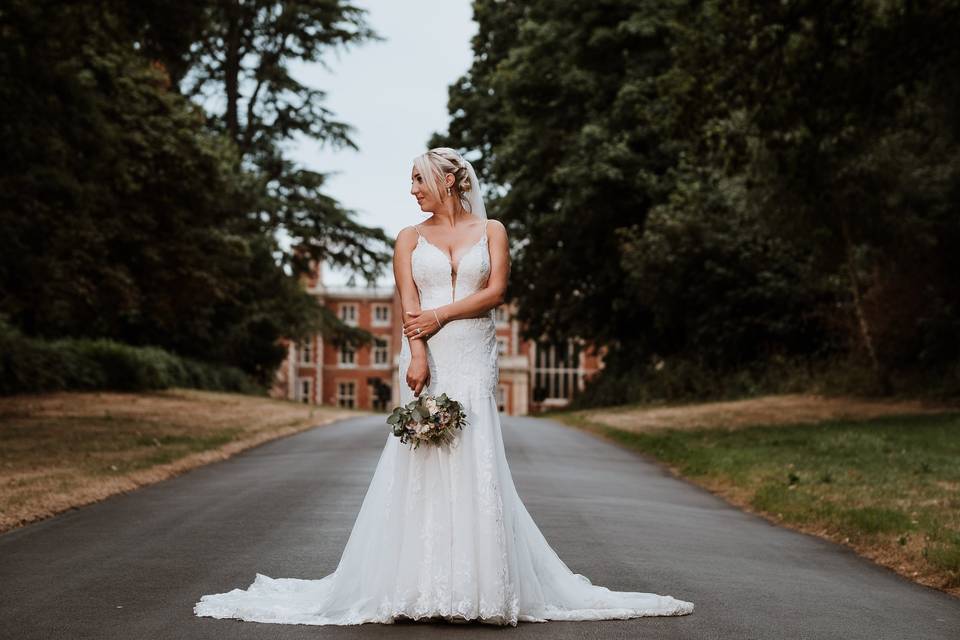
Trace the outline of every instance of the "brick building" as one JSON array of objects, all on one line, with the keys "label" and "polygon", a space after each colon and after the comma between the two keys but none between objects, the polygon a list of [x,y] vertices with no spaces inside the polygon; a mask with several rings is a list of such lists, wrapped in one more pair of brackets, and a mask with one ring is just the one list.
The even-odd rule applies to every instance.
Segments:
[{"label": "brick building", "polygon": [[[306,288],[345,323],[365,329],[376,336],[375,344],[354,349],[336,347],[325,342],[319,335],[299,344],[290,342],[286,359],[278,371],[272,396],[309,403],[345,406],[386,412],[399,403],[400,384],[398,362],[402,341],[402,312],[399,295],[395,287],[330,287],[323,284],[319,276],[305,279]],[[574,339],[558,344],[520,339],[520,323],[514,319],[510,305],[503,305],[495,310],[500,373],[497,400],[500,410],[510,415],[523,415],[565,405],[576,391],[583,388],[586,379],[602,367],[602,357],[582,341]]]}]

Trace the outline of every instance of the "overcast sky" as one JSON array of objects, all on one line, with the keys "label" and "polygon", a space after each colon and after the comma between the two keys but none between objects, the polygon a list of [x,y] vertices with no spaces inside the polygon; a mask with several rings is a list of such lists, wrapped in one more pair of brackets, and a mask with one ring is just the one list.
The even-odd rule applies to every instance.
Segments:
[{"label": "overcast sky", "polygon": [[[295,66],[292,70],[299,81],[328,93],[324,106],[334,114],[334,119],[355,127],[351,137],[360,149],[334,151],[306,140],[296,146],[291,156],[313,170],[331,174],[325,192],[356,212],[359,223],[380,227],[392,238],[404,227],[426,219],[409,190],[413,157],[427,150],[426,143],[432,132],[447,132],[447,87],[467,71],[472,61],[471,40],[476,31],[470,0],[354,0],[353,5],[367,10],[367,22],[385,41],[369,41],[346,50],[331,51],[325,60],[330,72],[320,64]],[[326,285],[343,284],[348,275],[324,267]],[[386,286],[394,283],[390,272],[380,282]]]}]

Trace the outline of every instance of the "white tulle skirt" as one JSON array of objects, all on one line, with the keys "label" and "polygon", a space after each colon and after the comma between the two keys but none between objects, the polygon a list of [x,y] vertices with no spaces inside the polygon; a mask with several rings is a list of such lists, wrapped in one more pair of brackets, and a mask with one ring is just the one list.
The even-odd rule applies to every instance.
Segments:
[{"label": "white tulle skirt", "polygon": [[611,591],[570,570],[550,547],[517,494],[505,456],[499,414],[492,394],[463,395],[453,396],[464,405],[470,423],[459,433],[455,446],[410,448],[389,435],[336,570],[322,579],[272,578],[258,573],[250,587],[202,597],[194,609],[196,615],[261,622],[316,625],[351,625],[369,622],[390,623],[404,619],[476,620],[485,623],[514,626],[520,621],[624,619],[647,616],[672,616],[692,613],[694,604],[665,595]]}]

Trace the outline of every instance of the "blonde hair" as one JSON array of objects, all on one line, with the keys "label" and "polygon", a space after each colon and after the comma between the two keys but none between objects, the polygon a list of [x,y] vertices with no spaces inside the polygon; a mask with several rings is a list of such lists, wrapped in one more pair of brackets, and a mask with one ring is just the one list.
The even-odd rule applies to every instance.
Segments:
[{"label": "blonde hair", "polygon": [[413,162],[415,167],[423,177],[427,188],[437,199],[442,200],[441,189],[445,189],[445,176],[448,172],[454,175],[454,183],[451,188],[451,196],[456,196],[465,210],[473,213],[467,194],[474,188],[464,161],[461,155],[455,150],[449,147],[436,147],[414,158]]}]

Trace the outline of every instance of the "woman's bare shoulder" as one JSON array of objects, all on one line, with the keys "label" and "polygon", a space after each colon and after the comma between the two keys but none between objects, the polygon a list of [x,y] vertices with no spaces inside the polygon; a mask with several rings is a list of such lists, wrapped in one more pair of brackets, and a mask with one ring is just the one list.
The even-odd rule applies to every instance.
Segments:
[{"label": "woman's bare shoulder", "polygon": [[418,233],[414,226],[410,225],[401,229],[396,237],[395,243],[397,246],[409,244],[413,243],[417,237]]},{"label": "woman's bare shoulder", "polygon": [[501,221],[496,219],[490,218],[487,225],[487,230],[490,234],[505,238],[507,235],[507,231],[505,225]]}]

